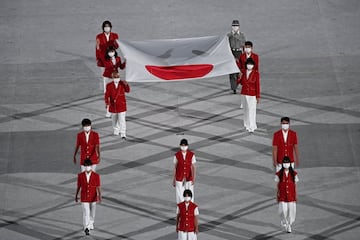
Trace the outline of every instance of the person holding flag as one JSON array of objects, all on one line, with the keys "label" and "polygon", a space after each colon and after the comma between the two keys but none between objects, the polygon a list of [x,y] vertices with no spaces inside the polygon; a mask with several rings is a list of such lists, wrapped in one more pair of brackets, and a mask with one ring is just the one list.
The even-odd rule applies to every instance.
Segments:
[{"label": "person holding flag", "polygon": [[[244,33],[240,32],[240,27],[239,20],[233,20],[232,23],[232,28],[231,32],[227,34],[231,51],[236,61],[237,62],[243,50],[245,42],[245,37]],[[231,73],[229,76],[231,89],[233,92],[233,94],[236,94],[237,84],[237,80],[239,76],[239,73]]]},{"label": "person holding flag", "polygon": [[112,77],[113,81],[106,85],[105,100],[105,104],[111,114],[113,130],[114,130],[113,134],[116,136],[120,135],[123,140],[126,140],[126,113],[127,107],[125,93],[130,92],[130,87],[126,80],[120,80],[119,72],[113,72]]}]

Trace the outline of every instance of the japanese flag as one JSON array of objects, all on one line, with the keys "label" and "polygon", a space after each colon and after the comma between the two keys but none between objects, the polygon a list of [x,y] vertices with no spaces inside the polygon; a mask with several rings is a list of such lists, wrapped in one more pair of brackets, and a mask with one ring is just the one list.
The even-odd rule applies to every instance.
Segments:
[{"label": "japanese flag", "polygon": [[154,82],[182,80],[190,80],[214,77],[239,72],[234,58],[230,50],[229,44],[227,36],[222,37],[214,36],[191,38],[177,39],[152,40],[138,41],[120,41],[120,48],[126,60],[126,80],[130,82]]}]

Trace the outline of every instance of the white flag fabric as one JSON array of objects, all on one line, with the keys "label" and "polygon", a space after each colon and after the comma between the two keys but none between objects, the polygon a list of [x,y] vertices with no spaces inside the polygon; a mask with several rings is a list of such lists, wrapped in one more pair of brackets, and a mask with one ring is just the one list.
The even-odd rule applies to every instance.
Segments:
[{"label": "white flag fabric", "polygon": [[207,78],[225,75],[238,72],[240,71],[230,50],[229,44],[227,36],[222,37],[216,36],[209,36],[207,37],[177,39],[152,40],[138,41],[120,41],[120,48],[126,60],[126,80],[130,82],[153,82],[170,81],[189,80]]}]

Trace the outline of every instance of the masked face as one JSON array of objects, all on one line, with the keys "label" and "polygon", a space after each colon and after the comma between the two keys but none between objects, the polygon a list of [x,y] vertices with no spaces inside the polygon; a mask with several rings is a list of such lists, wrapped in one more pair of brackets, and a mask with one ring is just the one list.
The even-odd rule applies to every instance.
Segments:
[{"label": "masked face", "polygon": [[252,70],[254,66],[253,64],[247,64],[247,68],[248,70]]},{"label": "masked face", "polygon": [[104,28],[104,32],[109,33],[111,30],[112,29],[108,26],[105,26]]},{"label": "masked face", "polygon": [[236,32],[239,31],[239,26],[232,26],[232,31]]},{"label": "masked face", "polygon": [[290,165],[290,163],[283,163],[283,167],[286,169],[289,169]]},{"label": "masked face", "polygon": [[286,124],[281,124],[282,129],[284,130],[288,130],[289,128],[289,124],[288,123]]},{"label": "masked face", "polygon": [[118,84],[120,80],[120,78],[114,78],[113,81],[114,79],[114,83]]},{"label": "masked face", "polygon": [[111,51],[109,52],[108,53],[109,58],[110,57],[114,57],[115,56],[115,52]]},{"label": "masked face", "polygon": [[90,172],[92,169],[92,167],[90,166],[85,166],[85,170],[86,172]]},{"label": "masked face", "polygon": [[249,54],[250,52],[251,54],[252,48],[250,47],[245,47],[244,50],[245,48],[245,52]]},{"label": "masked face", "polygon": [[190,202],[191,201],[191,197],[190,196],[186,196],[185,198],[184,196],[184,200],[187,202]]},{"label": "masked face", "polygon": [[185,152],[186,151],[188,150],[188,146],[182,146],[184,145],[180,146],[181,151]]},{"label": "masked face", "polygon": [[89,132],[91,130],[91,126],[84,126],[83,129],[85,132]]}]

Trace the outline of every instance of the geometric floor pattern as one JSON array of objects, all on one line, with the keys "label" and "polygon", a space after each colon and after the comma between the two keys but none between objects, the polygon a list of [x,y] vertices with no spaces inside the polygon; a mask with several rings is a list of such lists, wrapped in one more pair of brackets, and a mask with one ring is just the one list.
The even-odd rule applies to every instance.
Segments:
[{"label": "geometric floor pattern", "polygon": [[[0,68],[3,78],[0,84],[0,233],[1,239],[152,239],[161,240],[176,239],[175,224],[175,190],[172,186],[173,156],[182,138],[187,138],[197,157],[197,181],[195,185],[195,202],[199,205],[200,217],[199,239],[213,240],[264,239],[357,239],[360,232],[360,164],[360,101],[359,62],[360,49],[353,46],[351,55],[345,46],[343,54],[332,55],[322,51],[336,47],[335,41],[328,40],[326,46],[320,45],[320,40],[335,38],[343,43],[342,36],[358,26],[350,20],[359,19],[359,4],[355,1],[345,4],[335,1],[330,4],[319,1],[322,21],[313,15],[308,20],[301,12],[294,15],[296,19],[314,23],[314,27],[325,26],[321,33],[327,32],[326,36],[319,37],[314,34],[313,42],[320,50],[315,54],[302,54],[306,46],[301,47],[297,56],[282,57],[284,53],[268,54],[267,50],[276,51],[271,46],[258,44],[261,58],[261,81],[262,95],[257,110],[258,130],[253,134],[246,133],[242,126],[243,111],[239,108],[241,95],[230,94],[228,76],[193,81],[164,83],[130,83],[131,91],[127,96],[128,105],[127,120],[127,142],[112,134],[111,121],[106,119],[101,84],[93,65],[94,60],[84,47],[64,47],[58,39],[48,37],[49,30],[45,31],[46,40],[41,40],[46,54],[31,58],[40,43],[22,40],[21,36],[32,37],[32,31],[42,33],[34,24],[46,19],[53,26],[55,20],[66,22],[60,15],[79,22],[79,16],[70,11],[80,14],[92,24],[102,21],[100,17],[90,18],[102,8],[93,0],[82,6],[73,2],[75,8],[66,7],[57,14],[59,3],[49,2],[47,6],[38,1],[31,3],[6,1],[0,16],[7,20],[0,25],[4,31],[9,26],[20,26],[30,20],[29,30],[25,26],[13,37],[8,32],[0,38],[3,43],[1,50],[6,59],[0,60]],[[272,135],[280,126],[280,117],[286,115],[291,118],[291,128],[298,132],[300,152],[297,215],[291,235],[281,231],[277,210],[271,152]],[[94,130],[100,133],[101,149],[101,162],[97,169],[101,177],[103,202],[97,206],[95,230],[85,237],[82,228],[82,211],[80,205],[74,202],[76,175],[80,168],[71,161],[81,120],[86,117],[92,120]],[[162,2],[160,10],[170,10],[164,14],[158,10],[160,18],[170,17],[171,22],[176,24],[186,11],[200,12],[201,6],[208,10],[217,7],[213,15],[222,20],[228,13],[213,1],[206,7],[202,1],[191,2],[186,0],[183,7],[174,1]],[[141,9],[141,4],[124,1],[120,12],[128,25],[133,11]],[[340,22],[348,23],[348,29],[335,36],[325,30],[331,23],[336,25]],[[11,56],[9,48],[23,42],[18,52],[23,58]],[[149,24],[160,24],[161,20],[142,12],[141,16],[150,16]],[[124,24],[124,35],[139,34]],[[274,5],[289,9],[294,8],[275,0]],[[312,15],[313,3],[306,3],[305,9]],[[147,38],[156,38],[150,30],[143,29]],[[223,23],[216,23],[206,17],[217,31]],[[35,14],[38,7],[42,10],[48,10],[50,14]],[[325,18],[335,9],[339,11],[332,19]],[[58,55],[58,60],[46,55],[48,51]],[[174,16],[175,5],[179,10],[179,16]],[[280,16],[274,15],[273,22],[280,21]],[[63,34],[64,29],[57,25],[57,31]],[[55,41],[53,50],[47,41]],[[292,51],[290,46],[285,50],[291,55]],[[292,38],[291,26],[286,26]],[[242,11],[245,16],[252,15],[247,11]],[[92,36],[82,36],[81,40],[91,38]],[[12,23],[9,16],[17,16]],[[261,23],[254,24],[254,28],[259,28]],[[256,9],[265,13],[266,8]],[[350,21],[341,20],[345,15]],[[86,29],[86,23],[78,23]],[[151,4],[143,2],[148,9]],[[354,40],[360,33],[354,33]]]}]

